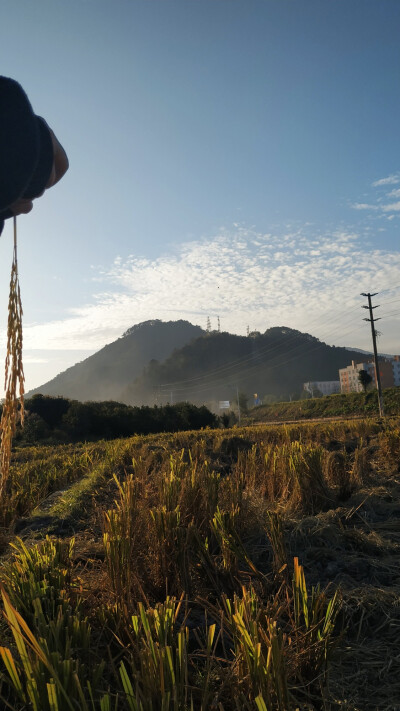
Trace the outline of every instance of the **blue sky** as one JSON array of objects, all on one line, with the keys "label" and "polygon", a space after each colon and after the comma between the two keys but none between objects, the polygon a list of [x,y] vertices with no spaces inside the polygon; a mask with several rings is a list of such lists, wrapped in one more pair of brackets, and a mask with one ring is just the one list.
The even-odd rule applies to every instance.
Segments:
[{"label": "blue sky", "polygon": [[[71,168],[63,181],[36,203],[33,213],[19,219],[19,259],[24,318],[27,388],[33,387],[121,335],[126,328],[146,318],[185,318],[203,326],[220,315],[222,327],[238,333],[278,325],[297,327],[333,344],[370,348],[368,326],[362,319],[360,291],[380,291],[382,352],[399,352],[400,262],[398,237],[400,212],[399,112],[400,106],[400,2],[394,0],[121,0],[0,0],[0,72],[21,81],[37,113],[45,116],[68,152]],[[0,241],[0,342],[4,342],[8,278],[11,261],[11,230],[8,226]]]}]

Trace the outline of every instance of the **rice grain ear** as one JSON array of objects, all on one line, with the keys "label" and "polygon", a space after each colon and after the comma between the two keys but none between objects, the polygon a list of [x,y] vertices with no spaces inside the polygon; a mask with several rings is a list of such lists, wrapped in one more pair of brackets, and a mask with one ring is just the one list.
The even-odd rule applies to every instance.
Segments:
[{"label": "rice grain ear", "polygon": [[[11,272],[8,308],[7,343],[7,348],[5,364],[5,379],[4,383],[5,397],[0,424],[0,505],[3,505],[8,479],[11,455],[12,439],[15,433],[18,417],[22,426],[24,422],[24,375],[22,359],[22,345],[23,341],[22,320],[23,313],[21,299],[18,272],[17,245],[17,226],[16,217],[14,217],[14,238],[13,259]],[[20,404],[19,413],[17,396]]]}]

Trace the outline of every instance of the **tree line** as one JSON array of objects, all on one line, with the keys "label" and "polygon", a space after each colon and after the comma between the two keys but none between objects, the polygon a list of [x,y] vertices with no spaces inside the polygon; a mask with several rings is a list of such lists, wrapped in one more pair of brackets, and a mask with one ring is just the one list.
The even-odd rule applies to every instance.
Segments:
[{"label": "tree line", "polygon": [[220,419],[204,406],[199,407],[187,402],[161,406],[129,406],[114,401],[96,402],[81,402],[61,397],[55,397],[36,394],[25,401],[26,416],[24,429],[19,428],[16,437],[17,443],[35,443],[39,441],[64,442],[90,441],[165,432],[175,432],[185,430],[196,430],[207,427],[218,427]]}]

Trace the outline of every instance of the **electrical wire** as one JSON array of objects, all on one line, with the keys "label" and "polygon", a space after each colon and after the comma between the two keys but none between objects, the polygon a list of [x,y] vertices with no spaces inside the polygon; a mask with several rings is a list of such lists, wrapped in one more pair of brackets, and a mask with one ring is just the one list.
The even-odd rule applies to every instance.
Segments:
[{"label": "electrical wire", "polygon": [[[199,376],[163,384],[159,386],[160,394],[166,394],[166,388],[172,388],[176,393],[185,391],[186,395],[200,393],[217,386],[222,383],[227,386],[240,382],[246,378],[263,364],[270,370],[285,365],[309,354],[325,344],[321,341],[304,352],[304,342],[286,350],[285,355],[293,354],[289,359],[275,363],[273,362],[276,356],[272,358],[272,362],[261,361],[261,356],[272,353],[282,348],[282,344],[278,344],[261,348],[254,353],[245,355]],[[354,319],[354,313],[359,310],[357,306],[347,313],[347,318],[343,319],[342,313],[330,320],[328,327],[329,331],[327,335],[331,336],[338,332],[343,336],[354,332],[354,327],[343,332],[343,326],[355,322],[359,323],[359,319]],[[298,332],[289,335],[285,345],[297,340]],[[400,301],[400,299],[394,299],[382,303],[392,303]],[[332,330],[332,324],[340,320],[340,324]],[[252,362],[254,364],[244,370],[242,366]],[[382,319],[400,312],[387,313]],[[319,320],[317,316],[309,325]],[[238,367],[238,372],[228,372]],[[301,347],[302,353],[294,354]],[[192,382],[194,388],[189,388]],[[254,363],[255,358],[258,362]],[[197,381],[206,381],[202,383]]]},{"label": "electrical wire", "polygon": [[389,301],[381,300],[379,305],[385,305],[393,303],[400,302],[400,298],[396,298],[398,299],[387,300]]},{"label": "electrical wire", "polygon": [[[175,393],[184,392],[188,395],[203,392],[219,385],[222,383],[227,386],[240,382],[246,378],[256,369],[263,365],[270,370],[280,367],[296,360],[301,357],[304,357],[315,351],[325,345],[324,343],[320,342],[316,344],[312,344],[311,348],[304,350],[304,343],[298,345],[296,348],[292,349],[292,353],[299,348],[303,348],[303,351],[284,361],[280,361],[275,363],[259,363],[243,371],[228,376],[228,380],[225,376],[214,379],[208,380],[208,382],[193,389],[174,387],[173,390]],[[351,327],[348,331],[344,332],[345,335],[354,331]]]},{"label": "electrical wire", "polygon": [[[164,388],[169,388],[178,386],[185,383],[189,383],[204,379],[214,375],[214,374],[225,373],[239,365],[243,365],[252,362],[256,357],[259,361],[261,356],[281,349],[282,345],[281,343],[273,345],[268,345],[258,349],[256,353],[248,354],[227,363],[209,371],[205,374],[191,378],[161,384],[157,387]],[[341,313],[330,321],[329,330],[329,335],[332,335],[332,330],[331,325],[340,319],[340,328],[333,331],[338,330],[344,325],[345,325],[347,320],[343,321],[343,315]],[[298,340],[298,332],[289,335],[285,343],[286,346]],[[351,312],[359,310],[357,309],[352,309]],[[351,316],[351,320],[353,320],[353,316]],[[318,316],[314,321],[318,320]],[[295,348],[299,347],[297,344]]]},{"label": "electrical wire", "polygon": [[[225,382],[227,377],[233,377],[237,379],[243,371],[239,370],[233,373],[228,373],[229,368],[226,368],[223,373],[221,373],[214,378],[210,371],[195,379],[198,380],[207,380],[207,382],[198,384],[198,390],[207,389],[211,386],[216,385],[222,382]],[[245,376],[259,368],[262,363],[269,368],[274,368],[279,366],[282,362],[274,363],[272,358],[272,362],[259,362],[249,367],[247,366],[245,371]],[[304,351],[304,346],[307,345],[303,342],[290,349],[286,349],[285,354],[290,354],[302,348],[302,353],[296,355],[295,358],[308,354],[308,350]],[[173,388],[173,390],[182,392],[187,390],[187,383],[193,382],[194,379],[189,379],[186,381],[177,381]],[[342,322],[338,328],[331,330],[332,334],[339,331],[343,334],[343,324]],[[316,344],[313,343],[313,349],[318,348],[324,345],[323,341]],[[282,349],[282,343],[270,350]],[[350,333],[355,332],[353,327],[347,332]],[[184,387],[179,387],[180,385],[184,385]]]},{"label": "electrical wire", "polygon": [[390,312],[379,318],[384,319],[389,318],[396,315],[400,314],[400,311],[393,311],[395,312]]}]

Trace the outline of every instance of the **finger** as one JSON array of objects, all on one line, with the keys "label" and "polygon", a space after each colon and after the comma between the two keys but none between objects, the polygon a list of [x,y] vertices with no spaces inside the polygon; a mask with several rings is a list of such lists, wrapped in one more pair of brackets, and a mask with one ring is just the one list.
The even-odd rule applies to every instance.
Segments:
[{"label": "finger", "polygon": [[54,161],[53,166],[52,172],[46,187],[49,188],[56,184],[64,175],[68,169],[69,165],[68,158],[65,151],[52,130],[49,129],[53,144]]}]

